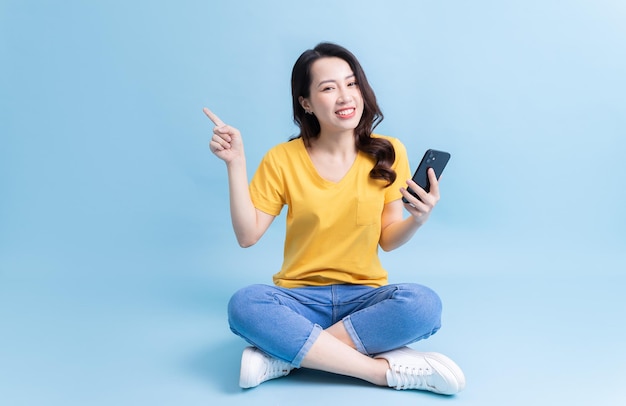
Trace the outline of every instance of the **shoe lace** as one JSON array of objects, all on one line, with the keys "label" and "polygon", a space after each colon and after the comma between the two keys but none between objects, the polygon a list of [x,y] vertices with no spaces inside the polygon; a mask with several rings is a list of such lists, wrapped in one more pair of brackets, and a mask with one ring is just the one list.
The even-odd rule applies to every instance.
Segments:
[{"label": "shoe lace", "polygon": [[400,389],[423,389],[432,388],[428,379],[432,374],[432,370],[429,368],[421,368],[397,366],[392,370],[395,376],[396,382],[395,388]]},{"label": "shoe lace", "polygon": [[268,363],[266,373],[267,378],[270,379],[282,376],[287,375],[292,369],[290,365],[282,361],[278,360],[273,360]]}]

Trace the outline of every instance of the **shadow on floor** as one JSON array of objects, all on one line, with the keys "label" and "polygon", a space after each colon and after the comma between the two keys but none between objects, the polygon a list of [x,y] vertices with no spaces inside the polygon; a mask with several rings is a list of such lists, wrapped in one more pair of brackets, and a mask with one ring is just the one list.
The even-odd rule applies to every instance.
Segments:
[{"label": "shadow on floor", "polygon": [[234,336],[232,339],[216,342],[211,346],[190,354],[185,361],[184,367],[192,374],[196,376],[200,379],[211,384],[220,392],[226,394],[240,393],[241,389],[238,384],[239,380],[239,376],[241,353],[246,344]]}]

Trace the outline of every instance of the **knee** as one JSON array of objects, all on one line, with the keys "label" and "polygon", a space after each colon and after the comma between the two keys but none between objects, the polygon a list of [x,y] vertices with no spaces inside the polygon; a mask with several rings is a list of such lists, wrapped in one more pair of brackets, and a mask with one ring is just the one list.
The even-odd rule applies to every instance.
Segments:
[{"label": "knee", "polygon": [[425,286],[417,284],[406,284],[401,285],[397,293],[406,304],[407,316],[415,320],[419,320],[421,326],[430,326],[429,329],[433,335],[441,326],[442,303],[438,294],[431,289]]},{"label": "knee", "polygon": [[257,306],[262,302],[271,296],[268,292],[268,286],[264,285],[250,285],[239,290],[233,294],[228,303],[228,319],[230,326],[233,331],[238,330],[243,325],[247,324],[247,320],[257,318],[255,314],[263,306]]}]

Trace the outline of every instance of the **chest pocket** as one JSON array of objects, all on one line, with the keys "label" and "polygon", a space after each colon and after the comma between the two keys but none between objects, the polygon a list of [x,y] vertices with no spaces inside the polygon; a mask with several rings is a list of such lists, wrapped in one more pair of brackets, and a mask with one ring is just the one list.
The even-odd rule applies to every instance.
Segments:
[{"label": "chest pocket", "polygon": [[382,200],[375,197],[370,198],[359,198],[357,202],[356,219],[357,225],[362,226],[367,226],[379,223],[381,219],[383,204]]}]

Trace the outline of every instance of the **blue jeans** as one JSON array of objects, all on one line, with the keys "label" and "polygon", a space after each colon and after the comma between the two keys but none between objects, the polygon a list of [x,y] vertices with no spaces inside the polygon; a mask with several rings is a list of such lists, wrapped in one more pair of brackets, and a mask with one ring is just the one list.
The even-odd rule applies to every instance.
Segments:
[{"label": "blue jeans", "polygon": [[290,363],[293,367],[298,367],[322,330],[342,320],[358,351],[369,356],[391,350],[429,337],[439,329],[442,309],[441,302],[437,294],[427,287],[416,284],[394,284],[377,288],[359,285],[334,285],[317,287],[287,288],[265,285],[252,285],[235,292],[228,305],[228,317],[231,330],[267,354]]}]

